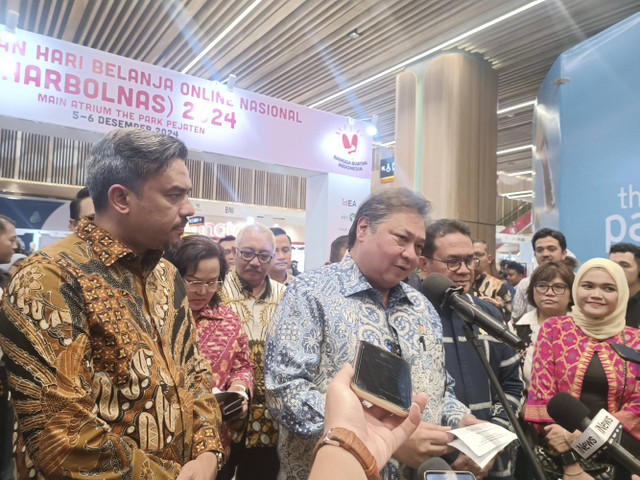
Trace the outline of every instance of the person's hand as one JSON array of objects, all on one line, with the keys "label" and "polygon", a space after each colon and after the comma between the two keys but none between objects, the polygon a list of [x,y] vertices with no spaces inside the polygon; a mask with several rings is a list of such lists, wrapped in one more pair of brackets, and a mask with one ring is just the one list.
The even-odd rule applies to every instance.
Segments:
[{"label": "person's hand", "polygon": [[425,408],[427,401],[427,393],[414,394],[408,417],[390,416],[389,413],[377,407],[365,408],[350,386],[354,371],[351,365],[345,364],[341,370],[337,373],[327,390],[325,406],[325,432],[332,427],[341,427],[352,430],[367,447],[376,460],[378,467],[382,468],[388,461],[393,453],[416,429],[420,423],[421,411]]},{"label": "person's hand", "polygon": [[496,455],[486,464],[484,468],[480,468],[473,460],[464,454],[460,453],[455,460],[451,465],[452,470],[459,471],[468,471],[474,474],[477,479],[481,479],[487,476],[495,461]]},{"label": "person's hand", "polygon": [[217,464],[217,458],[215,454],[211,452],[202,452],[197,458],[186,463],[182,468],[176,480],[215,480],[218,471]]},{"label": "person's hand", "polygon": [[559,453],[563,453],[568,451],[571,449],[570,445],[581,433],[577,431],[571,434],[558,424],[551,424],[544,427],[545,435],[545,439],[548,445],[555,451]]},{"label": "person's hand", "polygon": [[235,419],[243,419],[247,417],[248,411],[248,404],[249,398],[247,394],[247,389],[243,384],[237,383],[229,386],[227,391],[231,391],[239,393],[243,395],[244,399],[242,405],[242,412]]},{"label": "person's hand", "polygon": [[417,468],[424,462],[430,458],[434,457],[438,457],[453,451],[453,448],[446,444],[453,439],[453,435],[449,433],[450,427],[437,425],[426,422],[421,422],[419,426],[411,436],[396,452],[394,456],[398,461],[413,468]]}]

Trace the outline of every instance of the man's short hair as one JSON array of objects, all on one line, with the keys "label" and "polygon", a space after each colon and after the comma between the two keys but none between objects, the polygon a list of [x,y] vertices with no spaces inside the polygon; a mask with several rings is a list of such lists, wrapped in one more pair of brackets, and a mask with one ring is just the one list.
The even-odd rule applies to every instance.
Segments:
[{"label": "man's short hair", "polygon": [[271,227],[270,229],[274,236],[275,237],[281,235],[285,235],[288,239],[290,244],[292,244],[292,241],[290,237],[286,232],[285,230],[279,227]]},{"label": "man's short hair", "polygon": [[329,263],[336,263],[340,261],[340,253],[343,248],[346,249],[348,245],[348,235],[343,235],[338,237],[331,243],[330,250]]},{"label": "man's short hair", "polygon": [[76,196],[71,200],[70,205],[70,219],[77,221],[81,219],[79,217],[80,207],[80,202],[84,199],[90,197],[89,189],[85,186],[77,192]]},{"label": "man's short hair", "polygon": [[6,233],[7,229],[7,223],[15,226],[15,221],[12,219],[4,215],[0,215],[0,234],[2,234]]},{"label": "man's short hair", "polygon": [[269,238],[275,250],[275,237],[272,232],[269,228],[261,224],[257,223],[253,223],[242,228],[238,233],[236,239],[236,247],[239,248],[244,234],[248,231],[254,231],[265,235]]},{"label": "man's short hair", "polygon": [[505,270],[508,269],[514,270],[520,274],[523,275],[525,274],[525,267],[520,263],[513,261],[507,261],[504,268]]},{"label": "man's short hair", "polygon": [[174,159],[187,159],[188,150],[183,142],[174,137],[139,128],[124,128],[109,132],[103,139],[94,146],[86,162],[86,182],[93,201],[96,211],[102,211],[108,204],[108,192],[111,186],[119,184],[133,191],[136,195],[141,196],[145,182],[164,171]]},{"label": "man's short hair", "polygon": [[218,242],[219,244],[223,242],[231,241],[235,242],[236,241],[236,237],[232,235],[227,235],[219,240]]},{"label": "man's short hair", "polygon": [[565,236],[559,231],[548,228],[542,228],[535,233],[532,238],[531,243],[535,251],[535,245],[538,239],[549,237],[552,237],[558,241],[561,249],[563,251],[567,249],[567,244]]},{"label": "man's short hair", "polygon": [[[640,270],[640,247],[634,244],[628,243],[619,243],[611,246],[609,254],[616,253],[626,253],[628,252],[633,254],[636,264],[639,269]],[[639,272],[639,278],[640,276],[640,271]]]},{"label": "man's short hair", "polygon": [[472,239],[472,243],[474,244],[479,243],[483,244],[484,246],[488,248],[488,243],[485,241],[481,239],[479,239],[475,238],[477,239]]},{"label": "man's short hair", "polygon": [[422,250],[422,255],[431,259],[435,251],[435,243],[436,239],[454,233],[461,233],[471,238],[471,233],[469,227],[464,222],[453,219],[439,219],[429,225],[426,227],[425,243]]},{"label": "man's short hair", "polygon": [[424,218],[425,224],[428,222],[428,217],[431,210],[431,203],[418,193],[403,187],[397,188],[386,188],[371,194],[359,207],[348,234],[348,248],[351,249],[355,244],[357,233],[357,227],[358,223],[361,218],[366,218],[369,226],[374,233],[378,226],[385,221],[393,214],[405,210],[415,211]]},{"label": "man's short hair", "polygon": [[533,306],[537,308],[534,299],[534,292],[535,284],[541,282],[552,282],[557,275],[567,284],[570,295],[570,301],[569,306],[571,306],[573,302],[572,293],[572,288],[575,277],[573,270],[564,262],[549,262],[535,269],[530,278],[530,282],[526,290],[528,302]]}]

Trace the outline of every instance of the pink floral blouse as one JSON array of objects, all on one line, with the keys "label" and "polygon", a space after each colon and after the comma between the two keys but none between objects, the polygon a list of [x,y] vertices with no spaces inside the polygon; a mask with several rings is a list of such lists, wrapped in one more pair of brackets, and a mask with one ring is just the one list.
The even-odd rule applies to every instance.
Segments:
[{"label": "pink floral blouse", "polygon": [[[636,378],[640,373],[639,366],[621,359],[608,344],[613,343],[625,344],[636,349],[640,348],[640,330],[628,326],[618,335],[602,341],[589,337],[576,325],[571,316],[564,317],[553,317],[547,320],[540,329],[534,351],[531,381],[525,413],[525,420],[538,423],[553,423],[546,410],[547,403],[558,391],[567,392],[576,398],[580,397],[586,370],[593,356],[597,352],[607,377],[609,388],[607,394],[607,409],[618,418],[629,432],[640,439],[640,383]],[[626,370],[626,383],[623,377]]]},{"label": "pink floral blouse", "polygon": [[[248,386],[251,394],[253,390],[253,370],[254,366],[250,359],[250,352],[246,334],[239,318],[231,308],[219,302],[216,306],[207,305],[199,313],[196,319],[196,326],[198,338],[198,347],[201,355],[209,361],[211,366],[213,379],[213,387],[223,391],[227,390],[235,379],[242,381]],[[220,433],[222,442],[228,456],[230,447],[232,433],[228,424],[224,422]]]}]

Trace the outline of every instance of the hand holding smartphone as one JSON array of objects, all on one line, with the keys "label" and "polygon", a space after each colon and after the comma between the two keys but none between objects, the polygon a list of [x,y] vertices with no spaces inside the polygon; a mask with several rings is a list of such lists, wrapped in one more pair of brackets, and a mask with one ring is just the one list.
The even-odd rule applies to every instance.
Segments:
[{"label": "hand holding smartphone", "polygon": [[385,349],[365,341],[360,341],[356,354],[354,365],[354,374],[351,387],[358,397],[380,407],[389,412],[402,417],[407,417],[412,401],[412,390],[410,366],[407,361]]}]

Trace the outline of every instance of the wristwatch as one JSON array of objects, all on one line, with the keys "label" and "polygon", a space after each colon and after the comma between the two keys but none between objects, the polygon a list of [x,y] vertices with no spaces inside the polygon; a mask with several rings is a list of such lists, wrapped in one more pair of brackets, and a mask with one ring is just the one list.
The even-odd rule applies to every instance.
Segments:
[{"label": "wristwatch", "polygon": [[219,472],[221,470],[224,465],[224,456],[221,452],[217,451],[212,451],[212,453],[216,456],[217,460],[217,471]]},{"label": "wristwatch", "polygon": [[314,460],[317,452],[322,446],[327,445],[339,446],[352,454],[359,462],[362,466],[368,479],[380,479],[379,470],[375,459],[366,446],[353,432],[347,429],[339,427],[332,427],[326,433],[317,443],[312,454]]},{"label": "wristwatch", "polygon": [[572,465],[579,462],[579,458],[574,451],[570,450],[569,451],[562,453],[558,456],[558,460],[561,466],[565,466]]}]

